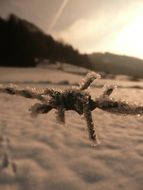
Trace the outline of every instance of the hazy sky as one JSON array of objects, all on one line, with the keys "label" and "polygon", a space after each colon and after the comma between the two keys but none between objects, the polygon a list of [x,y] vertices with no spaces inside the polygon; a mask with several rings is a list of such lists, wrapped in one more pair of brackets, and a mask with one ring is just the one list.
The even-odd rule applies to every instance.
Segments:
[{"label": "hazy sky", "polygon": [[14,13],[19,16],[33,22],[47,33],[51,34],[56,38],[71,43],[74,47],[78,49],[82,52],[107,52],[105,51],[116,53],[130,55],[138,57],[143,58],[143,0],[0,0],[0,16],[5,17],[10,13]]}]

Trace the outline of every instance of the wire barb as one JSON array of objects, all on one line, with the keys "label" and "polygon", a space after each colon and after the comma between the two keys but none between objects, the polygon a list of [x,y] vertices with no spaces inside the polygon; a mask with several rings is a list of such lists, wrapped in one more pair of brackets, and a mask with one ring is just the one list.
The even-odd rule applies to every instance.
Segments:
[{"label": "wire barb", "polygon": [[79,87],[79,91],[80,89],[81,91],[87,89],[95,79],[99,79],[102,77],[100,75],[94,72],[91,72],[87,74],[85,78],[82,82]]}]

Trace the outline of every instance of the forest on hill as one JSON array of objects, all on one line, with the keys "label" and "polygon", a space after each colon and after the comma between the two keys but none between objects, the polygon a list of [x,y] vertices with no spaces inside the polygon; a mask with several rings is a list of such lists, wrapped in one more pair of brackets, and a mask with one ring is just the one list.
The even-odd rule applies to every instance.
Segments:
[{"label": "forest on hill", "polygon": [[0,66],[23,67],[35,67],[38,63],[44,61],[42,60],[47,60],[52,63],[59,62],[63,62],[84,67],[89,68],[90,68],[90,62],[87,55],[79,53],[79,51],[75,49],[69,44],[65,44],[55,40],[51,35],[46,34],[36,26],[33,24],[25,20],[20,18],[13,14],[10,14],[7,19],[0,18]]},{"label": "forest on hill", "polygon": [[99,72],[103,72],[111,74],[123,74],[143,78],[143,60],[136,58],[128,56],[109,53],[99,53],[95,52],[90,54],[82,54],[70,44],[61,42],[56,40],[50,35],[49,35],[44,32],[34,24],[24,19],[22,19],[11,13],[6,19],[0,18],[0,66],[9,67],[36,67],[40,63],[46,64],[50,63],[54,64],[58,62],[65,63],[82,67]]}]

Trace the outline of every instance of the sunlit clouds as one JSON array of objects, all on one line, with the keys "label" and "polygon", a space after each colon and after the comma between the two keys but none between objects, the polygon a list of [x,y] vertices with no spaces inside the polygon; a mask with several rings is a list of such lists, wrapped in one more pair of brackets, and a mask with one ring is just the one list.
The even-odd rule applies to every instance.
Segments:
[{"label": "sunlit clouds", "polygon": [[143,45],[143,0],[89,0],[91,1],[83,0],[29,0],[2,0],[0,3],[0,16],[6,17],[9,13],[13,13],[20,17],[25,19],[35,24],[42,29],[45,33],[50,34],[55,37],[55,38],[71,44],[81,52],[89,53],[94,52],[109,52],[133,56],[143,58],[143,51],[142,53]]},{"label": "sunlit clouds", "polygon": [[58,31],[58,33],[55,32],[55,37],[61,39],[74,45],[74,47],[78,49],[82,52],[89,52],[89,53],[97,51],[103,52],[107,51],[116,53],[129,55],[143,58],[143,51],[142,53],[143,45],[143,3],[137,4],[136,8],[133,3],[128,9],[122,9],[115,11],[107,13],[103,12],[99,14],[92,15],[86,19],[79,19],[77,20],[64,30]]},{"label": "sunlit clouds", "polygon": [[131,21],[133,22],[130,23],[121,30],[118,36],[117,41],[118,46],[116,47],[124,52],[125,51],[130,53],[130,55],[134,55],[138,57],[142,57],[143,59],[143,13],[140,14]]}]

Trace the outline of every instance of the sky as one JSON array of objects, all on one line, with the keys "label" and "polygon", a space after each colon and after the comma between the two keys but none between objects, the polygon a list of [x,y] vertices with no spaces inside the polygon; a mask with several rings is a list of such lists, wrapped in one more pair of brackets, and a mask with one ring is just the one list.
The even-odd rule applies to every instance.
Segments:
[{"label": "sky", "polygon": [[42,29],[45,33],[53,35],[53,37],[61,41],[63,41],[72,45],[82,53],[103,52],[108,52],[137,57],[143,59],[143,0],[0,0],[0,17],[6,18],[8,14],[13,13],[20,17],[32,22]]}]

